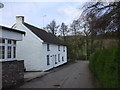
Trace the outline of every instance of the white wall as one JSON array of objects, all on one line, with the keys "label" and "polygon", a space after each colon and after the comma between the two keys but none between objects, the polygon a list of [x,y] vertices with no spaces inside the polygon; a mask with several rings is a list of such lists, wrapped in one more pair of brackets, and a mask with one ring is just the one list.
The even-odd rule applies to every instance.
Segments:
[{"label": "white wall", "polygon": [[[44,71],[48,70],[52,68],[60,65],[67,62],[67,50],[65,47],[65,52],[63,52],[63,46],[61,46],[61,50],[59,52],[58,49],[58,45],[50,44],[50,51],[47,51],[47,44],[44,43],[43,45],[43,41],[32,32],[20,22],[18,22],[17,25],[16,25],[12,28],[15,28],[21,30],[21,31],[25,31],[26,33],[25,38],[24,36],[23,41],[19,42],[17,42],[18,46],[17,47],[17,59],[19,60],[23,59],[21,60],[24,60],[25,66],[27,71]],[[57,55],[57,62],[59,63],[55,64],[55,62],[53,62],[53,56],[53,55]],[[47,55],[48,55],[52,56],[51,58],[50,56],[50,65],[47,65]],[[58,54],[60,54],[60,62],[58,62]],[[63,61],[62,62],[62,57],[63,55],[65,60]]]},{"label": "white wall", "polygon": [[10,30],[4,30],[0,28],[0,34],[1,32],[0,37],[1,38],[5,38],[15,40],[22,40],[22,38],[23,38],[21,33],[9,31]]},{"label": "white wall", "polygon": [[26,33],[25,37],[24,37],[22,42],[17,42],[17,59],[19,60],[23,59],[21,60],[24,60],[25,68],[26,66],[26,71],[39,71],[43,70],[43,67],[42,62],[43,64],[42,59],[43,61],[42,57],[41,53],[42,55],[42,40],[41,40],[33,33],[27,28],[23,25],[21,23],[21,27],[20,24],[18,28],[17,26],[16,29],[19,29],[23,31],[23,29]]},{"label": "white wall", "polygon": [[[67,52],[66,54],[67,50],[65,45],[65,52],[63,52],[63,46],[60,46],[60,51],[58,51],[58,45],[50,44],[50,51],[47,51],[47,44],[43,44],[43,52],[44,50],[43,54],[44,58],[43,56],[45,62],[44,63],[44,71],[47,70],[52,69],[50,68],[56,67],[63,64],[67,62]],[[47,55],[50,55],[50,65],[47,65]],[[57,60],[57,64],[56,65],[54,60],[56,60],[53,58],[56,58],[52,55],[56,55]],[[60,62],[58,62],[58,54],[60,54]],[[64,61],[62,61],[62,55],[64,57]]]},{"label": "white wall", "polygon": [[[14,49],[13,48],[17,46],[17,45],[13,43],[14,39],[16,41],[18,41],[19,39],[20,43],[23,37],[21,36],[23,36],[22,33],[11,31],[5,29],[1,29],[0,27],[0,38],[6,39],[5,40],[5,42],[4,43],[0,43],[0,46],[4,46],[5,47],[4,50],[5,51],[4,54],[4,59],[0,59],[0,61],[12,61],[17,59],[13,56],[16,55],[14,53]],[[11,58],[6,57],[8,56],[8,46],[12,47],[11,48]],[[13,42],[10,44],[8,44],[8,40],[11,40]]]}]

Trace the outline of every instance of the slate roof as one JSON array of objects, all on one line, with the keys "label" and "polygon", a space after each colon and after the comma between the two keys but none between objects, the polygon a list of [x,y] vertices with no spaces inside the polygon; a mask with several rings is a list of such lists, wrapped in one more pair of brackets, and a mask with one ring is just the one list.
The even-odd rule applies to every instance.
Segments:
[{"label": "slate roof", "polygon": [[17,33],[25,34],[25,32],[15,29],[10,28],[3,26],[0,25],[0,28],[6,30],[14,32],[19,32]]},{"label": "slate roof", "polygon": [[35,34],[46,43],[48,43],[60,45],[66,45],[64,42],[54,35],[50,33],[46,32],[46,31],[31,25],[26,23],[22,23]]}]

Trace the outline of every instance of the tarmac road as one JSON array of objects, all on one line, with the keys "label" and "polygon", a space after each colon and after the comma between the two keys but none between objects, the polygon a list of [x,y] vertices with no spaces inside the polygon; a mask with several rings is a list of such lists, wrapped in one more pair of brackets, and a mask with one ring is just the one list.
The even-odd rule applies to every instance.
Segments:
[{"label": "tarmac road", "polygon": [[77,61],[77,62],[72,64],[66,65],[63,66],[54,70],[54,69],[50,72],[52,73],[50,73],[45,76],[41,78],[37,78],[29,82],[28,82],[18,88],[98,88],[98,86],[96,86],[96,81],[94,77],[90,71],[88,67],[89,62],[87,61]]}]

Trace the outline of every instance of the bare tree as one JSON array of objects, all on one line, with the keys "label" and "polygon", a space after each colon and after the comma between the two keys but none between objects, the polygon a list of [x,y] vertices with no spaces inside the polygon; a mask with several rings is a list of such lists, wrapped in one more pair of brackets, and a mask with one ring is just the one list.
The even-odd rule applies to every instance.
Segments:
[{"label": "bare tree", "polygon": [[70,30],[72,31],[72,34],[76,36],[80,34],[81,32],[80,33],[80,28],[79,21],[78,20],[74,20],[70,26]]},{"label": "bare tree", "polygon": [[[80,21],[80,26],[82,30],[83,28],[83,35],[85,35],[85,44],[86,56],[86,60],[88,60],[90,52],[89,51],[89,45],[90,47],[89,43],[90,39],[89,40],[90,35],[90,31],[87,27],[88,23],[84,21],[86,20],[82,19]],[[86,18],[85,17],[85,19],[86,19]]]},{"label": "bare tree", "polygon": [[68,34],[69,30],[68,29],[68,25],[65,25],[65,23],[62,23],[60,29],[60,33],[62,37],[63,35],[64,41],[66,41],[66,37]]},{"label": "bare tree", "polygon": [[[86,42],[87,56],[89,51],[87,46],[88,46],[92,47],[90,48],[90,52],[93,53],[95,48],[94,45],[94,41],[96,37],[96,36],[100,35],[100,39],[99,42],[100,42],[99,46],[101,50],[103,47],[103,40],[106,36],[106,33],[109,32],[113,31],[118,32],[117,34],[117,38],[119,42],[120,40],[120,2],[113,2],[109,3],[101,2],[95,2],[93,3],[88,3],[82,8],[84,9],[82,14],[80,18],[78,20],[80,24],[80,25],[83,29],[83,33],[85,34],[86,38]],[[90,41],[90,46],[88,42]]]},{"label": "bare tree", "polygon": [[[85,19],[89,22],[91,22],[88,26],[90,27],[88,27],[92,32],[93,30],[97,32],[97,34],[101,34],[103,35],[104,33],[104,36],[106,32],[110,32],[113,31],[118,32],[117,34],[117,38],[119,42],[120,40],[120,1],[118,2],[112,2],[106,3],[108,2],[102,2],[88,3],[88,4],[84,6],[84,10],[82,14],[82,15],[84,18],[88,18],[89,19]],[[93,23],[94,22],[96,23]]]},{"label": "bare tree", "polygon": [[[74,20],[73,23],[70,25],[70,31],[72,31],[72,35],[73,35],[73,41],[72,41],[72,52],[74,56],[74,59],[78,58],[79,57],[83,58],[84,55],[84,49],[85,47],[84,46],[85,46],[85,40],[84,40],[84,36],[82,35],[81,28],[80,28],[80,24],[78,20]],[[79,59],[80,59],[80,58]]]},{"label": "bare tree", "polygon": [[54,20],[50,22],[51,23],[47,25],[47,28],[49,32],[55,35],[57,34],[57,31],[59,27],[59,25],[57,25],[55,20]]}]

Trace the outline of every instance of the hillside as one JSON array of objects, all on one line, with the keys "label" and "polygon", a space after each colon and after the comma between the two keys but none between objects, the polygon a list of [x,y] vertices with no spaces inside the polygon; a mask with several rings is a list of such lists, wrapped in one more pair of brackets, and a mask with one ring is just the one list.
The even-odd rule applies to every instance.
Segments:
[{"label": "hillside", "polygon": [[[58,37],[61,39],[65,41],[68,47],[68,58],[74,60],[86,60],[87,58],[87,53],[88,51],[88,56],[90,55],[91,47],[90,39],[88,36],[88,46],[86,46],[86,39],[87,37],[83,35],[79,35],[75,36],[74,35],[72,36]],[[117,41],[115,37],[115,34],[108,35],[111,33],[106,33],[108,34],[104,35],[105,36],[107,37],[105,38],[102,37],[104,36],[102,35],[98,35],[94,37],[93,48],[94,46],[93,51],[94,53],[96,50],[103,49],[111,48],[117,45]]]}]

